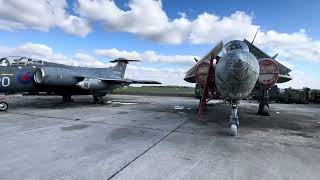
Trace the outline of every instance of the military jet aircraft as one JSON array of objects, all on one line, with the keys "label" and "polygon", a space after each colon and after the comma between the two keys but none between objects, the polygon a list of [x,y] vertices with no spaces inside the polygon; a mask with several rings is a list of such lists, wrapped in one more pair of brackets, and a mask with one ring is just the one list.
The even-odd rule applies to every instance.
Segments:
[{"label": "military jet aircraft", "polygon": [[[0,93],[10,94],[26,92],[33,94],[40,92],[54,93],[63,97],[63,101],[68,102],[72,101],[71,96],[74,95],[93,95],[94,103],[103,103],[102,97],[106,95],[109,92],[116,88],[133,84],[162,84],[158,82],[147,80],[141,80],[125,79],[124,76],[127,64],[130,62],[139,60],[129,60],[121,57],[110,62],[117,63],[115,66],[108,68],[95,68],[71,66],[24,57],[16,57],[13,56],[9,57],[0,58]],[[0,110],[7,110],[8,104],[3,101],[0,104]]]},{"label": "military jet aircraft", "polygon": [[[187,71],[184,80],[191,83],[197,83],[196,86],[202,88],[202,96],[199,103],[199,116],[203,112],[206,107],[206,103],[212,99],[219,97],[229,102],[231,106],[231,111],[229,121],[229,129],[231,135],[237,135],[237,131],[239,124],[239,119],[237,115],[238,105],[240,100],[246,98],[253,90],[261,91],[263,95],[260,99],[258,114],[265,115],[269,115],[269,99],[268,90],[277,83],[283,83],[291,80],[293,78],[288,74],[291,70],[280,63],[275,59],[277,55],[271,57],[247,40],[232,40],[224,46],[222,41],[216,46],[204,57],[200,60],[195,59],[196,63],[191,69]],[[222,57],[218,56],[223,49],[224,51]]]}]

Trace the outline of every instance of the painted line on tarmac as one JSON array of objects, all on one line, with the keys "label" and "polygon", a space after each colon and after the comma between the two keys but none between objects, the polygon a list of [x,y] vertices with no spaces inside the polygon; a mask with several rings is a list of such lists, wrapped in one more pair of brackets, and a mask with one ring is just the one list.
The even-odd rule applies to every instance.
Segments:
[{"label": "painted line on tarmac", "polygon": [[147,149],[132,160],[116,172],[108,178],[106,179],[109,180],[110,180],[118,174],[127,167],[138,159],[145,154],[150,150],[161,142],[178,129],[186,123],[189,121],[187,120],[186,120],[178,126],[173,130],[171,131],[159,140],[156,142],[151,146]]}]

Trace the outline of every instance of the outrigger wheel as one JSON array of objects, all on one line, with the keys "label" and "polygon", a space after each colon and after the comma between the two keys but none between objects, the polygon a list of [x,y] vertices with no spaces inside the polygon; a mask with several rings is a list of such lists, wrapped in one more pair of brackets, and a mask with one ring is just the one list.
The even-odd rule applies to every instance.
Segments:
[{"label": "outrigger wheel", "polygon": [[0,111],[6,111],[8,108],[8,104],[5,102],[0,102]]}]

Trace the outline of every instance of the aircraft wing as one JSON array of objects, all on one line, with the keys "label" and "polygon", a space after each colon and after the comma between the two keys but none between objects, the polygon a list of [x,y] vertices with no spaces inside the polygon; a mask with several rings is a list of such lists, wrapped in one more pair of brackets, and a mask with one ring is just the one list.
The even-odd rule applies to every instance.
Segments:
[{"label": "aircraft wing", "polygon": [[[280,73],[280,74],[285,75],[289,73],[290,71],[291,73],[291,69],[290,69],[279,62],[272,57],[267,54],[257,47],[255,46],[250,42],[245,39],[242,41],[245,42],[248,46],[250,50],[251,53],[255,56],[256,56],[257,59],[266,58],[270,58],[274,59],[277,63],[279,67]],[[277,56],[276,54],[275,58]]]},{"label": "aircraft wing", "polygon": [[141,80],[125,79],[109,79],[99,78],[99,80],[109,83],[116,84],[161,84],[160,82],[149,80]]},{"label": "aircraft wing", "polygon": [[270,56],[257,47],[255,46],[250,42],[245,39],[242,41],[245,42],[248,46],[250,51],[257,59],[266,58],[271,58],[276,61],[279,67],[279,78],[277,82],[278,83],[283,83],[291,80],[293,78],[287,73],[291,72],[291,69],[290,69],[279,62],[280,61],[278,61],[274,59],[279,55],[277,54],[273,57]]},{"label": "aircraft wing", "polygon": [[223,47],[223,43],[221,40],[217,45],[202,58],[190,69],[185,73],[186,75],[184,79],[186,81],[192,83],[196,83],[195,76],[195,67],[200,63],[206,60],[210,60],[212,54],[213,52],[216,56],[217,55],[222,51]]},{"label": "aircraft wing", "polygon": [[149,80],[132,80],[132,84],[162,84],[160,82]]}]

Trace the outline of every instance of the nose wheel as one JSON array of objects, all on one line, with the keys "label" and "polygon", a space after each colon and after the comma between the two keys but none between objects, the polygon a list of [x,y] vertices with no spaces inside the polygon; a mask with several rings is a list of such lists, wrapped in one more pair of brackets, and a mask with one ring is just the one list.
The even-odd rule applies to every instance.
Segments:
[{"label": "nose wheel", "polygon": [[237,125],[233,124],[231,124],[229,128],[229,132],[231,136],[237,136]]},{"label": "nose wheel", "polygon": [[237,104],[232,104],[231,107],[231,112],[229,122],[229,132],[231,136],[235,136],[237,135],[237,131],[239,124],[239,119],[237,115],[237,112],[238,108]]},{"label": "nose wheel", "polygon": [[0,111],[6,111],[8,108],[8,104],[5,102],[0,102]]}]

